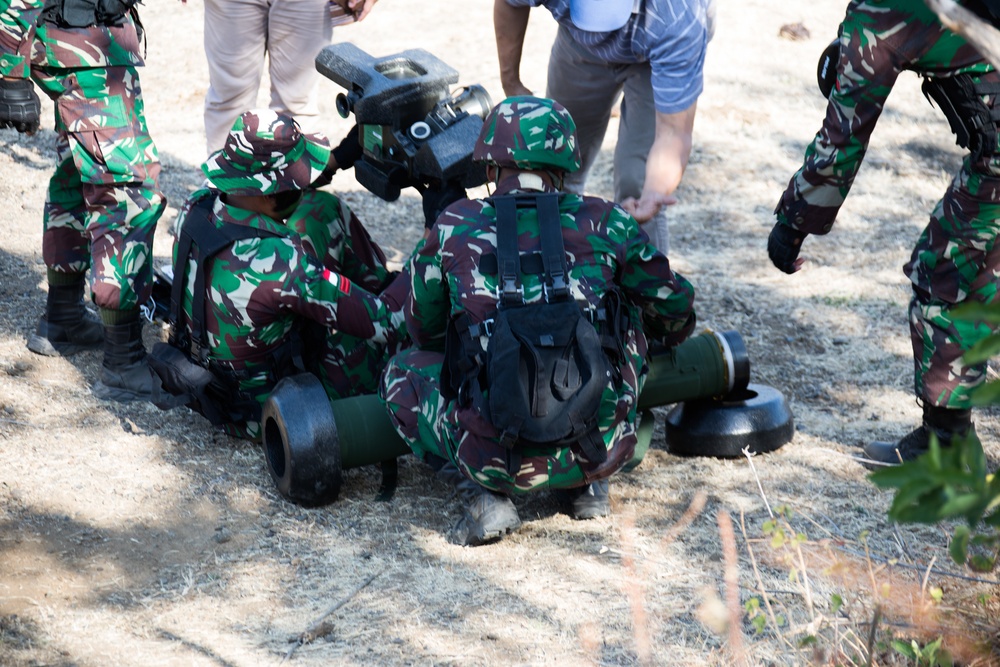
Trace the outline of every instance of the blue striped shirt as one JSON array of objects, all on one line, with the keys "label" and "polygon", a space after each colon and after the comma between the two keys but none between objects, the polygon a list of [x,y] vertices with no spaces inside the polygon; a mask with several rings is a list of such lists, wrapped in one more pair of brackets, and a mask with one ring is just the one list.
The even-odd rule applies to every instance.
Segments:
[{"label": "blue striped shirt", "polygon": [[575,40],[596,58],[614,64],[629,64],[648,61],[651,65],[653,94],[657,111],[664,113],[679,113],[694,104],[703,89],[703,69],[707,45],[713,30],[713,0],[641,0],[639,12],[634,14],[623,27],[613,32],[601,33],[583,31],[576,27],[570,19],[570,0],[505,0],[512,6],[544,7],[550,11],[557,22],[566,27]]}]

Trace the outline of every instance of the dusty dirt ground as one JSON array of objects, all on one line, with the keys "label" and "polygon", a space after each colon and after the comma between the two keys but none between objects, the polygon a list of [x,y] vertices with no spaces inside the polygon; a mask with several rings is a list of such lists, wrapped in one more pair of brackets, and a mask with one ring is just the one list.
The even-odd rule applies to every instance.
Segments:
[{"label": "dusty dirt ground", "polygon": [[[450,544],[446,535],[460,514],[448,489],[411,457],[402,459],[399,489],[390,503],[375,502],[380,476],[374,468],[350,469],[338,503],[309,510],[284,502],[271,484],[260,447],[216,434],[194,413],[98,401],[89,392],[101,359],[95,352],[54,360],[30,354],[24,344],[45,304],[40,211],[54,159],[50,105],[42,131],[32,138],[0,132],[0,665],[278,665],[301,635],[338,602],[345,602],[287,661],[304,665],[614,665],[761,664],[843,663],[865,654],[876,603],[881,606],[874,664],[905,664],[883,644],[893,636],[926,642],[943,635],[954,651],[984,640],[997,655],[998,586],[995,575],[974,576],[949,562],[945,530],[889,524],[884,515],[892,497],[874,488],[852,457],[869,438],[902,435],[917,423],[905,311],[910,287],[899,269],[961,158],[943,119],[921,97],[916,76],[905,76],[891,96],[859,178],[831,236],[806,241],[807,270],[788,277],[771,268],[764,249],[773,207],[823,116],[814,67],[843,13],[844,0],[784,4],[768,0],[719,0],[717,33],[710,47],[691,161],[671,215],[672,261],[697,287],[700,326],[740,331],[749,349],[754,381],[781,389],[794,411],[798,433],[783,450],[748,461],[675,457],[667,452],[661,426],[641,467],[612,482],[613,517],[574,523],[545,495],[518,500],[524,528],[498,544],[472,549]],[[157,232],[156,256],[166,261],[175,210],[201,179],[203,94],[207,84],[200,3],[156,0],[142,9],[148,33],[148,66],[141,72],[149,123],[163,160],[162,185],[172,203]],[[376,56],[423,47],[460,71],[462,83],[481,83],[500,100],[489,1],[453,4],[382,0],[366,22],[334,33]],[[420,202],[411,190],[393,204],[368,195],[347,172],[333,182],[394,258],[405,257],[421,233]],[[533,13],[524,79],[541,93],[554,24],[547,12]],[[803,555],[764,534],[769,509],[790,508],[790,529],[804,534]],[[998,411],[986,410],[977,421],[993,469],[1000,455]],[[329,135],[339,139],[349,126],[333,112],[337,85],[323,82]],[[596,166],[591,190],[610,196],[609,153]],[[802,22],[812,37],[797,40],[779,36],[781,26]],[[761,633],[743,608],[772,608]],[[988,664],[988,647],[963,653],[971,663]],[[740,620],[726,631],[726,599]],[[728,516],[735,522],[735,541],[724,537]]]}]

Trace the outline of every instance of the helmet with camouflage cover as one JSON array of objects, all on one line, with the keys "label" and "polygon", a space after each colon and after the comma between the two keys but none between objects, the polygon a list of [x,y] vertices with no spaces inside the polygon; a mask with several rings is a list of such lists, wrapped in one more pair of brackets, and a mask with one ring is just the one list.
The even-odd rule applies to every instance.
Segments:
[{"label": "helmet with camouflage cover", "polygon": [[226,194],[239,195],[269,195],[292,190],[303,190],[319,178],[330,158],[331,146],[324,135],[304,135],[293,117],[266,109],[245,111],[235,122],[222,149],[212,154],[202,166],[202,170],[211,186]]},{"label": "helmet with camouflage cover", "polygon": [[473,153],[473,160],[486,162],[501,167],[510,167],[520,169],[554,169],[570,173],[580,169],[580,154],[577,142],[575,123],[567,110],[554,100],[529,96],[508,97],[495,107],[486,117]]}]

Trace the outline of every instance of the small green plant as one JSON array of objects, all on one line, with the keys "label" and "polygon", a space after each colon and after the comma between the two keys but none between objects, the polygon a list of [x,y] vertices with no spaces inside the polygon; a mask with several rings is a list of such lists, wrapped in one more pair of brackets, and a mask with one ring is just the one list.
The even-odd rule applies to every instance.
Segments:
[{"label": "small green plant", "polygon": [[760,599],[756,597],[750,597],[744,605],[744,609],[754,629],[756,634],[760,634],[764,632],[767,624],[767,618],[764,612],[761,608]]},{"label": "small green plant", "polygon": [[913,639],[908,642],[901,640],[892,640],[891,645],[893,650],[911,660],[920,667],[954,667],[954,661],[949,652],[941,649],[942,638],[921,646]]},{"label": "small green plant", "polygon": [[[746,546],[757,581],[757,595],[746,599],[743,605],[745,616],[755,635],[773,634],[791,650],[801,652],[816,664],[866,664],[866,655],[863,637],[858,635],[844,611],[847,604],[840,594],[832,593],[826,603],[816,596],[810,579],[816,574],[810,572],[810,560],[804,551],[816,548],[805,533],[793,526],[793,511],[788,505],[782,505],[769,510],[771,516],[761,525],[761,537],[756,540],[747,540]],[[788,580],[806,607],[804,611],[775,598],[765,587],[758,566],[752,542],[761,542],[761,548],[770,552],[771,563],[779,562],[788,570]],[[747,535],[741,521],[745,540]]]},{"label": "small green plant", "polygon": [[955,563],[966,564],[978,571],[990,571],[996,566],[1000,543],[1000,478],[986,472],[986,462],[981,443],[973,433],[967,438],[954,441],[951,447],[941,448],[934,437],[927,454],[896,467],[882,469],[872,474],[870,479],[879,487],[897,489],[888,516],[897,522],[933,524],[950,520],[964,520],[964,524],[955,527],[949,551]]},{"label": "small green plant", "polygon": [[[981,442],[973,431],[966,438],[953,441],[950,447],[942,448],[933,436],[928,453],[913,461],[875,472],[869,478],[881,488],[895,488],[896,492],[888,514],[894,521],[933,524],[949,520],[965,520],[954,531],[949,551],[952,560],[978,571],[991,571],[996,567],[1000,548],[1000,477],[988,472]],[[1000,327],[1000,304],[986,305],[969,303],[955,309],[952,314],[956,319],[994,328]],[[963,360],[970,364],[981,363],[1000,355],[1000,334],[994,333],[983,339],[964,355]],[[1000,404],[1000,381],[992,381],[979,386],[972,396],[973,407]]]}]

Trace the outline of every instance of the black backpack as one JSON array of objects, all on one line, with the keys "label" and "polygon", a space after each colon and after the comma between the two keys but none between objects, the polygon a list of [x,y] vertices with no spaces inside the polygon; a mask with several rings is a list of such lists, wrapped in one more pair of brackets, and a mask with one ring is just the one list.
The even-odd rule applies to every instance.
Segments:
[{"label": "black backpack", "polygon": [[[585,312],[572,296],[568,285],[557,193],[539,195],[494,197],[492,201],[497,211],[497,250],[496,263],[501,293],[497,311],[485,323],[471,324],[467,314],[459,314],[450,324],[446,341],[446,361],[442,373],[442,384],[446,397],[454,397],[464,403],[482,396],[481,386],[488,387],[488,400],[480,408],[501,435],[501,442],[508,450],[508,471],[513,474],[519,467],[523,448],[554,448],[571,446],[590,463],[605,462],[608,453],[596,424],[603,392],[612,378],[619,377],[608,355],[620,362],[623,352],[619,337],[607,335],[607,307]],[[537,208],[541,242],[541,256],[519,253],[516,227],[517,207]],[[542,302],[524,303],[520,274],[541,273],[545,297]],[[484,351],[479,338],[488,335],[488,345]]]},{"label": "black backpack", "polygon": [[996,153],[997,143],[997,125],[1000,120],[1000,106],[990,106],[983,101],[982,97],[1000,94],[1000,83],[991,81],[974,82],[973,77],[970,73],[961,73],[946,77],[925,77],[921,89],[926,98],[933,101],[944,113],[956,138],[956,145],[970,150],[972,163],[983,157],[991,157]]},{"label": "black backpack", "polygon": [[[218,368],[212,368],[208,356],[208,336],[204,325],[206,267],[217,253],[237,240],[274,236],[274,232],[240,225],[227,224],[217,228],[209,216],[216,196],[206,196],[193,205],[180,232],[174,269],[168,320],[171,326],[169,342],[155,343],[149,355],[149,364],[153,374],[153,403],[164,410],[184,405],[201,414],[214,425],[260,419],[261,407],[257,401],[240,394],[237,388],[239,378]],[[198,260],[193,291],[191,334],[187,332],[187,319],[181,305],[188,266],[193,247],[198,248]]]}]

